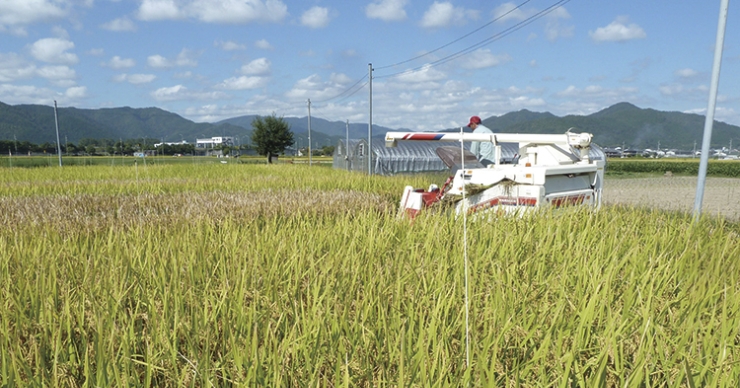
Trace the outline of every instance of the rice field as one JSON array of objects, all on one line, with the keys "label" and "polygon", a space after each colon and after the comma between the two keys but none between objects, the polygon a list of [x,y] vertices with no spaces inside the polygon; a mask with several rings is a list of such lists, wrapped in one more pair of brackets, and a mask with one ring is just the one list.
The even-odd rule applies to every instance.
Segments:
[{"label": "rice field", "polygon": [[404,185],[426,186],[430,176],[369,177],[325,168],[291,165],[224,165],[100,166],[1,170],[0,192],[0,386],[136,386],[455,387],[612,387],[739,386],[740,376],[740,226],[731,219],[707,216],[693,223],[690,213],[622,204],[607,190],[608,205],[596,213],[580,210],[467,224],[470,309],[470,364],[466,364],[465,295],[463,224],[450,217],[421,217],[413,222],[395,217],[396,203]]}]

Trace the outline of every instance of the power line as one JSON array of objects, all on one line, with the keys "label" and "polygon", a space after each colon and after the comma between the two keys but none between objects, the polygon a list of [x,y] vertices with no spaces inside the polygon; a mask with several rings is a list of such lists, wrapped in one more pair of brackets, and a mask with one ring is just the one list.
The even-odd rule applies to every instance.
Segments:
[{"label": "power line", "polygon": [[[380,70],[397,66],[425,57],[462,40],[474,34],[509,15],[513,12],[519,9],[531,1],[532,0],[525,0],[520,4],[501,15],[468,33],[450,42],[425,53],[399,62],[390,65],[378,67],[374,70]],[[348,93],[350,94],[341,99],[340,102],[350,97],[366,86],[370,82],[368,81],[357,89],[351,92],[350,91],[367,77],[365,74],[363,77],[339,94],[335,96],[321,100],[315,101],[317,103],[324,103],[338,98]]]},{"label": "power line", "polygon": [[391,65],[382,66],[375,69],[377,70],[382,70],[388,68],[393,67],[413,61],[429,55],[460,41],[483,29],[496,22],[502,19],[531,1],[532,0],[527,0],[503,14],[478,28],[450,42],[435,49],[425,53],[417,56]]},{"label": "power line", "polygon": [[[568,3],[571,0],[558,0],[557,2],[508,28],[496,34],[456,52],[431,62],[418,67],[386,75],[374,76],[375,79],[389,78],[416,72],[443,64],[466,55],[475,50],[486,45],[503,38],[519,30]],[[525,0],[514,8],[466,34],[450,42],[423,54],[389,65],[374,68],[374,70],[379,70],[391,68],[397,66],[425,57],[462,40],[476,33],[516,11],[532,0]],[[332,97],[316,101],[313,103],[325,103],[333,100],[340,99],[336,102],[341,102],[349,98],[367,86],[370,81],[368,81],[358,87],[356,86],[369,77],[367,73],[350,86],[340,93]]]},{"label": "power line", "polygon": [[[332,97],[321,100],[316,101],[314,102],[321,103],[322,103],[330,101],[338,98],[348,93],[358,84],[364,80],[369,76],[367,74],[365,75],[359,79],[353,84],[347,88],[342,92]],[[363,88],[368,83],[365,83],[356,90],[351,93],[343,98],[341,99],[343,100],[353,95]]]},{"label": "power line", "polygon": [[496,41],[517,31],[530,24],[569,2],[571,0],[559,0],[558,2],[506,29],[499,33],[447,56],[415,68],[395,73],[378,76],[374,78],[388,78],[413,73],[427,68],[434,67],[458,58],[467,54],[494,41]]}]

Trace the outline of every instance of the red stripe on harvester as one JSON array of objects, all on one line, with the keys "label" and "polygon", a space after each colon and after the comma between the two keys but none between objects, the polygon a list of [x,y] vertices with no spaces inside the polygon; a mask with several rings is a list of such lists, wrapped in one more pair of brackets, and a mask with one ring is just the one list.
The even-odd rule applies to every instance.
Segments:
[{"label": "red stripe on harvester", "polygon": [[436,140],[440,139],[443,135],[436,134],[414,133],[415,134],[410,134],[404,135],[403,139],[406,140]]}]

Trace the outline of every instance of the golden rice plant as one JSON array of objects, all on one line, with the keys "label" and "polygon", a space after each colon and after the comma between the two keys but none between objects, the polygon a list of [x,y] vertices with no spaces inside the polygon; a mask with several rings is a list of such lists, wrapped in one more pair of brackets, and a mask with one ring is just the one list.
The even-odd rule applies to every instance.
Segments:
[{"label": "golden rice plant", "polygon": [[465,364],[465,327],[463,222],[452,217],[429,214],[412,221],[396,218],[397,197],[406,183],[422,186],[430,177],[370,177],[328,169],[299,166],[162,166],[53,168],[3,172],[0,181],[0,379],[3,386],[364,386],[585,386],[736,386],[740,380],[740,267],[740,226],[720,219],[703,218],[695,222],[686,214],[612,206],[595,213],[581,210],[468,223],[467,257],[469,268],[471,364]]}]

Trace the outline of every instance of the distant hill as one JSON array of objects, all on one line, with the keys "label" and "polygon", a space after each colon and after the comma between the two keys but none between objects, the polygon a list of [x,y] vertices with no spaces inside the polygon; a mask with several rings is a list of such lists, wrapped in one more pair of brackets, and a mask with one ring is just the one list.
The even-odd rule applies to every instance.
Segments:
[{"label": "distant hill", "polygon": [[[605,146],[624,146],[634,148],[672,148],[691,149],[695,143],[700,148],[703,135],[704,116],[677,112],[668,112],[640,108],[632,104],[623,102],[587,116],[570,115],[559,117],[547,112],[541,113],[523,110],[485,118],[482,123],[497,132],[510,133],[563,133],[573,126],[576,131],[593,133],[595,143]],[[254,115],[236,117],[214,123],[196,123],[173,113],[157,108],[139,108],[122,107],[97,109],[58,108],[60,140],[75,143],[84,138],[117,139],[154,138],[169,141],[185,140],[191,142],[200,137],[223,136],[237,136],[241,145],[248,142],[252,132],[251,123],[258,116]],[[0,102],[0,140],[28,141],[36,144],[51,143],[56,141],[53,107],[41,105],[10,105]],[[337,144],[338,140],[347,137],[347,123],[311,117],[311,135],[314,148]],[[716,121],[713,128],[712,147],[729,145],[731,139],[740,139],[740,127]],[[308,118],[284,117],[293,131],[297,146],[306,147],[308,139]],[[349,123],[349,138],[366,138],[368,129],[367,123]],[[380,138],[388,131],[409,131],[405,129],[394,129],[373,125],[373,138]]]},{"label": "distant hill", "polygon": [[[192,140],[197,137],[221,135],[225,133],[234,133],[243,129],[226,124],[195,123],[180,116],[157,108],[123,108],[84,109],[70,108],[58,108],[57,112],[60,140],[75,143],[84,138],[107,139],[118,139],[153,138],[168,141]],[[0,102],[0,139],[26,141],[38,144],[56,142],[56,131],[53,107],[42,105],[21,105],[11,106]]]},{"label": "distant hill", "polygon": [[[640,108],[624,101],[588,116],[571,115],[560,117],[549,114],[534,114],[526,110],[508,113],[504,115],[483,120],[484,124],[495,131],[507,133],[563,133],[573,126],[579,132],[593,133],[595,142],[603,146],[624,146],[632,148],[669,148],[692,149],[696,141],[696,147],[700,149],[703,136],[705,116],[678,112],[667,112]],[[740,127],[715,120],[712,133],[712,147],[727,146],[732,138],[740,138]]]},{"label": "distant hill", "polygon": [[[249,141],[252,132],[251,123],[258,115],[242,116],[214,123],[196,123],[173,113],[157,108],[133,108],[127,107],[92,109],[64,108],[59,107],[57,112],[60,140],[76,143],[85,138],[106,139],[125,139],[148,138],[161,139],[165,141],[176,141],[185,140],[193,143],[196,138],[216,136],[231,136],[239,138],[239,142],[243,144]],[[0,140],[10,140],[27,141],[37,144],[56,142],[56,132],[53,107],[44,105],[17,105],[13,106],[0,102]],[[336,144],[338,140],[346,137],[347,127],[345,122],[332,122],[312,116],[311,131],[312,142],[315,148]],[[308,142],[308,118],[285,117],[290,125],[297,145],[306,146]],[[368,124],[356,123],[349,123],[349,134],[351,138],[367,137]],[[381,137],[391,129],[373,125],[373,137]]]}]

